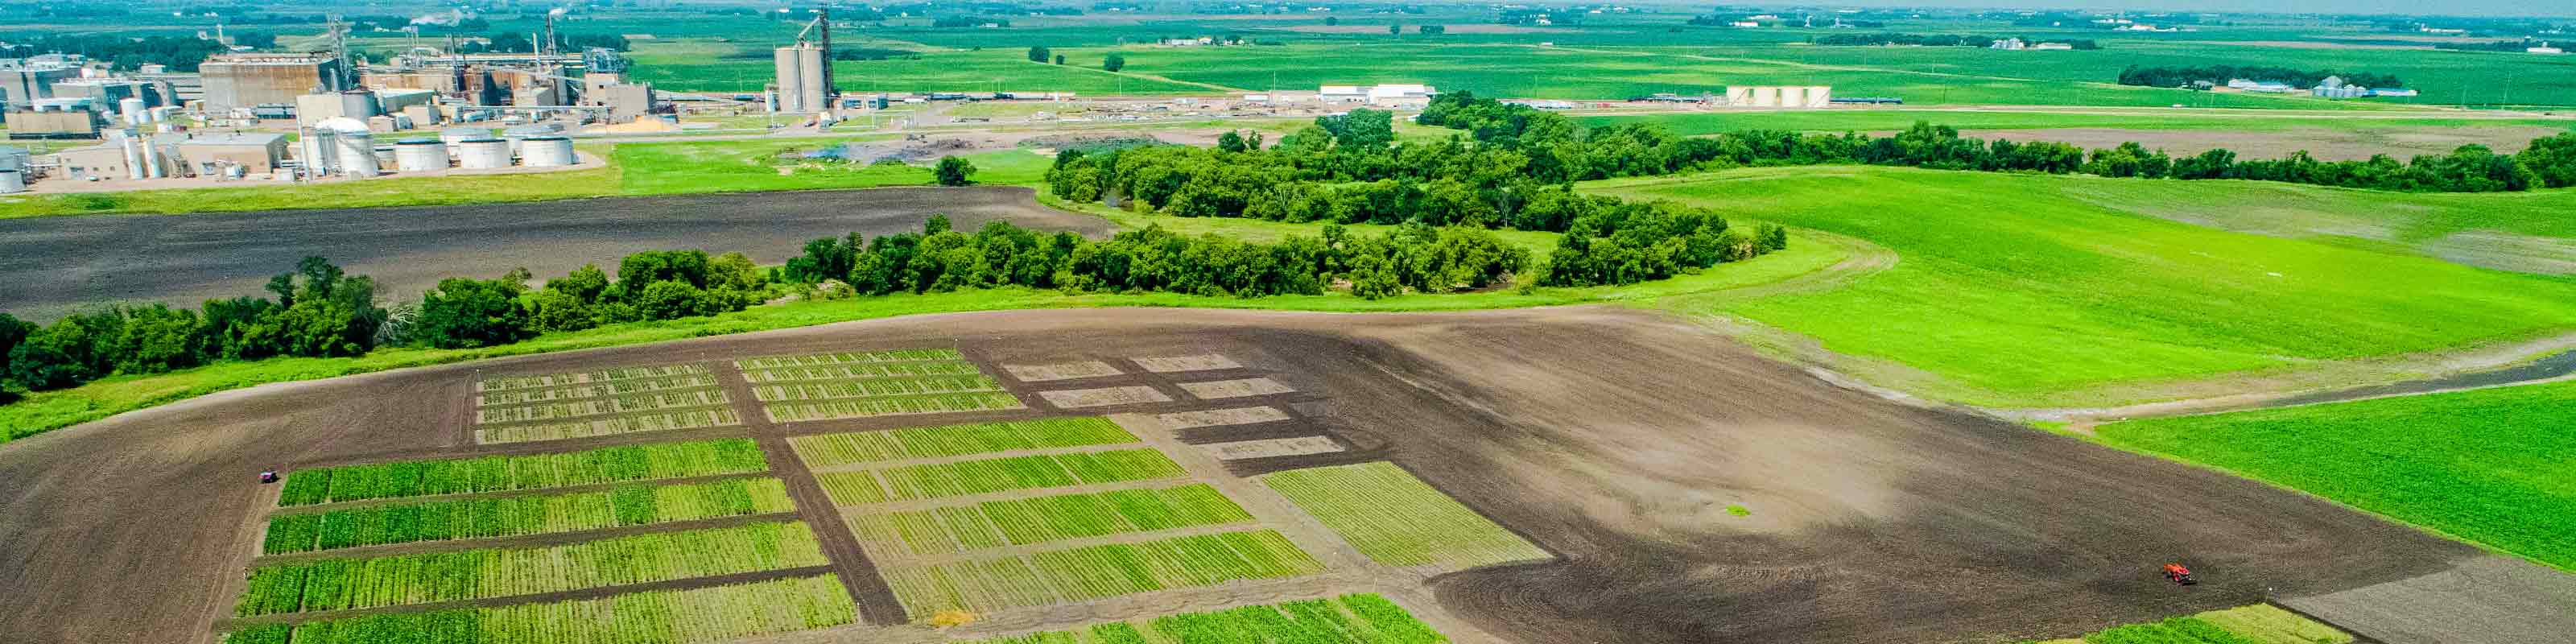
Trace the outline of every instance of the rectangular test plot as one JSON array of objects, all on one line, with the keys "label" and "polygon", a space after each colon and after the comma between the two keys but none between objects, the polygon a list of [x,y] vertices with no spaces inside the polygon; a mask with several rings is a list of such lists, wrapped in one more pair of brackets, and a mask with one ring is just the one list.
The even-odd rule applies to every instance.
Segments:
[{"label": "rectangular test plot", "polygon": [[1288,393],[1294,393],[1294,389],[1267,377],[1199,382],[1183,382],[1177,384],[1192,396],[1202,399],[1222,399]]},{"label": "rectangular test plot", "polygon": [[1025,404],[1003,388],[998,381],[954,349],[905,350],[754,357],[735,361],[773,422],[785,422],[1025,408]]},{"label": "rectangular test plot", "polygon": [[476,382],[475,440],[483,444],[554,440],[634,433],[740,425],[741,419],[710,369],[699,365],[666,365],[559,374],[493,376]]}]

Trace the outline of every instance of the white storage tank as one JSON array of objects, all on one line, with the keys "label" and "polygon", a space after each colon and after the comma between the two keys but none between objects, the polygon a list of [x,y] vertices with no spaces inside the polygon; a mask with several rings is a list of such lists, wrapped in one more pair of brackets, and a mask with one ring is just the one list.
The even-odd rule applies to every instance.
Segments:
[{"label": "white storage tank", "polygon": [[22,170],[14,168],[0,168],[0,194],[7,194],[21,192],[25,190],[25,184]]},{"label": "white storage tank", "polygon": [[1788,86],[1780,88],[1781,96],[1778,104],[1783,107],[1804,107],[1806,87],[1802,86]]},{"label": "white storage tank", "polygon": [[399,141],[396,146],[396,168],[402,172],[420,172],[448,169],[449,162],[445,144],[436,139],[417,138]]},{"label": "white storage tank", "polygon": [[333,132],[318,128],[304,133],[300,141],[299,157],[308,176],[317,176],[331,172],[336,163],[333,157],[336,147],[332,140]]},{"label": "white storage tank", "polygon": [[343,176],[356,177],[375,177],[381,173],[381,166],[376,155],[371,134],[362,131],[358,132],[339,131],[333,135],[334,150],[332,154],[335,164],[333,169]]},{"label": "white storage tank", "polygon": [[485,137],[460,141],[455,152],[459,168],[468,169],[480,169],[503,168],[510,166],[511,155],[508,142],[502,139]]},{"label": "white storage tank", "polygon": [[143,125],[151,120],[146,113],[147,105],[143,99],[136,97],[127,97],[118,101],[118,111],[129,125]]},{"label": "white storage tank", "polygon": [[574,165],[575,159],[572,142],[568,138],[561,136],[531,136],[522,141],[520,153],[522,165],[532,167],[556,167]]},{"label": "white storage tank", "polygon": [[488,128],[464,127],[450,127],[440,131],[439,139],[447,148],[452,149],[458,148],[462,142],[469,140],[493,138],[493,131]]},{"label": "white storage tank", "polygon": [[398,162],[398,155],[396,147],[389,145],[385,146],[375,146],[374,155],[378,162],[379,170],[396,167]]}]

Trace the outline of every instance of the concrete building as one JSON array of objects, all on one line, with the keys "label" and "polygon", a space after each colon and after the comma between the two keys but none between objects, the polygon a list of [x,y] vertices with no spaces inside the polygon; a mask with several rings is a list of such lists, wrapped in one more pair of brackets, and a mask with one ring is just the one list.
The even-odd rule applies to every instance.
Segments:
[{"label": "concrete building", "polygon": [[593,72],[585,75],[579,105],[608,107],[604,121],[615,123],[631,122],[655,112],[655,93],[649,83],[627,83],[622,74]]},{"label": "concrete building", "polygon": [[99,114],[89,109],[84,109],[30,110],[14,110],[7,113],[5,117],[8,139],[78,139],[97,138],[102,123]]},{"label": "concrete building", "polygon": [[63,150],[55,154],[62,176],[81,181],[111,181],[192,176],[192,167],[180,153],[176,146],[120,135],[111,135],[100,144]]},{"label": "concrete building", "polygon": [[826,110],[830,89],[825,51],[820,47],[806,42],[774,49],[777,100],[773,111],[785,113],[813,113]]},{"label": "concrete building", "polygon": [[36,99],[53,97],[52,87],[57,83],[78,78],[82,75],[77,66],[41,65],[21,60],[0,61],[0,106],[9,109],[26,109]]},{"label": "concrete building", "polygon": [[1390,108],[1420,109],[1426,107],[1436,92],[1431,86],[1419,84],[1384,84],[1368,87],[1366,94],[1366,102],[1372,106]]},{"label": "concrete building", "polygon": [[346,91],[297,95],[294,99],[297,123],[308,126],[329,119],[345,117],[362,121],[379,113],[376,95],[370,90],[358,89]]},{"label": "concrete building", "polygon": [[286,135],[273,133],[242,133],[178,134],[159,134],[152,139],[155,144],[175,149],[177,155],[189,165],[189,173],[198,176],[254,176],[270,174],[287,158],[289,146]]},{"label": "concrete building", "polygon": [[298,54],[226,54],[211,57],[200,66],[206,111],[220,112],[266,104],[296,104],[298,96],[322,92],[336,92],[354,87],[349,71],[329,56]]},{"label": "concrete building", "polygon": [[1365,87],[1353,85],[1325,85],[1319,87],[1316,93],[1317,100],[1326,103],[1365,103],[1368,98],[1368,93]]}]

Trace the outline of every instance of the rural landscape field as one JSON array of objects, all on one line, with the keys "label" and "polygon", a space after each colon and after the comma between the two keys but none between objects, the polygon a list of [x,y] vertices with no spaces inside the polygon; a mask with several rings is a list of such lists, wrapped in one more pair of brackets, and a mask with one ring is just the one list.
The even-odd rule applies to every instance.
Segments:
[{"label": "rural landscape field", "polygon": [[1114,2],[215,3],[63,1],[0,9],[0,450],[0,642],[243,644],[1827,644],[2576,644],[2576,240],[2576,8],[2517,0],[2406,7],[2352,0],[2029,6]]}]

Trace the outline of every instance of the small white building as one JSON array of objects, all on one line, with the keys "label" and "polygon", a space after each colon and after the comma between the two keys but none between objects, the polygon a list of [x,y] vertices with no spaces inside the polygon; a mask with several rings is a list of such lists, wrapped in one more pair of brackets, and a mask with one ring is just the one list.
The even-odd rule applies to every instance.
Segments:
[{"label": "small white building", "polygon": [[1370,87],[1367,92],[1367,102],[1371,105],[1381,107],[1395,107],[1417,109],[1426,107],[1436,92],[1431,86],[1420,84],[1384,84]]},{"label": "small white building", "polygon": [[2563,54],[2564,52],[2562,48],[2550,45],[2544,42],[2541,46],[2530,47],[2526,49],[2526,53],[2545,54]]},{"label": "small white building", "polygon": [[1318,87],[1317,98],[1320,102],[1329,103],[1362,103],[1367,101],[1368,97],[1367,89],[1361,86],[1351,85],[1326,85]]}]

